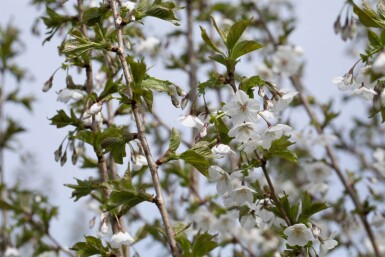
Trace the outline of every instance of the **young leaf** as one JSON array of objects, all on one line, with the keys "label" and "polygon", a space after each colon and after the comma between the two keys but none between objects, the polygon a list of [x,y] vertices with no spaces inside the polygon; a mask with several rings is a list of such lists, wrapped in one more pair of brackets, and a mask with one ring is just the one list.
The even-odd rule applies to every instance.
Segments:
[{"label": "young leaf", "polygon": [[251,52],[259,49],[263,47],[262,45],[255,41],[241,41],[235,45],[231,53],[230,58],[235,60],[242,56]]},{"label": "young leaf", "polygon": [[171,132],[169,145],[169,149],[173,152],[175,152],[178,148],[180,144],[181,139],[179,131],[174,128],[173,128]]},{"label": "young leaf", "polygon": [[201,36],[202,38],[208,46],[210,46],[214,51],[218,53],[223,54],[211,40],[209,36],[208,35],[207,31],[201,26],[200,25],[201,32]]},{"label": "young leaf", "polygon": [[227,36],[222,29],[219,28],[215,20],[211,15],[210,18],[216,30],[220,36],[224,44],[226,44],[227,38]]},{"label": "young leaf", "polygon": [[251,20],[242,20],[233,24],[230,28],[229,32],[227,36],[226,43],[227,49],[230,51],[228,52],[232,52],[233,48],[240,38],[244,32],[246,30],[247,26],[251,24]]},{"label": "young leaf", "polygon": [[209,162],[200,154],[192,150],[187,150],[187,151],[180,154],[180,158],[182,159],[193,166],[205,176],[208,177]]},{"label": "young leaf", "polygon": [[202,234],[200,232],[194,239],[192,246],[192,256],[197,257],[201,257],[205,256],[218,246],[214,239],[215,239],[216,235],[210,235],[210,234],[206,232]]}]

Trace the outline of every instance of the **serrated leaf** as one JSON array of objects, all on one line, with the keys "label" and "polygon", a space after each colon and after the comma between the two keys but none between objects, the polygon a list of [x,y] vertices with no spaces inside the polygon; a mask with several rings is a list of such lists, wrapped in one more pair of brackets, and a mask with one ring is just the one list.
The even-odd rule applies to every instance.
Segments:
[{"label": "serrated leaf", "polygon": [[227,48],[231,53],[233,50],[233,48],[240,38],[244,32],[246,30],[247,26],[251,24],[251,21],[249,20],[242,20],[233,24],[230,28],[229,32],[227,36],[226,43]]},{"label": "serrated leaf", "polygon": [[75,198],[75,202],[79,200],[81,198],[85,196],[88,196],[92,191],[100,188],[100,185],[91,179],[87,180],[80,180],[75,178],[77,182],[77,184],[63,184],[66,186],[70,188],[74,189],[72,193],[72,194],[71,198]]},{"label": "serrated leaf", "polygon": [[234,47],[231,53],[230,58],[235,60],[242,56],[251,52],[259,49],[263,47],[262,45],[255,41],[250,41],[246,40],[244,41],[238,42]]},{"label": "serrated leaf", "polygon": [[103,257],[106,257],[107,255],[108,248],[103,246],[103,245],[100,238],[98,238],[90,236],[85,236],[86,242],[79,242],[74,245],[71,249],[77,252],[77,257],[88,257],[94,255],[99,254]]},{"label": "serrated leaf", "polygon": [[298,159],[295,153],[294,153],[287,149],[290,145],[295,144],[287,139],[291,138],[288,136],[282,136],[282,137],[278,139],[273,141],[269,150],[264,154],[264,159],[268,159],[274,156],[282,158],[287,160],[293,163],[297,163]]},{"label": "serrated leaf", "polygon": [[[51,125],[56,125],[57,128],[61,128],[69,125],[73,125],[76,126],[78,122],[71,117],[70,117],[66,114],[64,110],[59,110],[55,116],[49,119],[51,121]],[[72,110],[71,111],[72,113]]]},{"label": "serrated leaf", "polygon": [[208,177],[209,162],[208,162],[206,158],[200,154],[192,150],[188,150],[179,155],[181,159],[182,159],[193,166],[206,177]]},{"label": "serrated leaf", "polygon": [[173,152],[175,152],[178,148],[180,144],[181,138],[179,131],[176,129],[174,127],[171,131],[169,146],[169,149]]},{"label": "serrated leaf", "polygon": [[210,234],[206,232],[202,234],[200,232],[199,234],[195,236],[192,246],[192,256],[196,257],[200,257],[205,256],[218,246],[214,239],[215,239],[216,235],[210,235]]},{"label": "serrated leaf", "polygon": [[383,44],[380,39],[376,33],[370,30],[368,30],[368,38],[370,43],[373,48],[376,48],[383,47]]},{"label": "serrated leaf", "polygon": [[361,23],[367,27],[383,28],[384,27],[384,23],[378,18],[376,12],[369,6],[367,2],[363,1],[362,5],[364,5],[362,9],[356,5],[353,1],[351,1],[353,8],[354,13],[358,16]]}]

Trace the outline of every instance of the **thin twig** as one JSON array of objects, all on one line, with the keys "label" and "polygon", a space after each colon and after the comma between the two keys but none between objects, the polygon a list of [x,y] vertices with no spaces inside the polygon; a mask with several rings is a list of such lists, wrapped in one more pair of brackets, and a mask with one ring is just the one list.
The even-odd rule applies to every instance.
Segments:
[{"label": "thin twig", "polygon": [[[136,102],[134,100],[132,103],[132,110],[135,120],[138,132],[138,139],[139,139],[148,163],[149,168],[151,173],[152,179],[156,193],[156,197],[155,202],[160,212],[162,219],[164,223],[166,233],[171,251],[173,257],[178,257],[180,256],[178,248],[176,242],[175,237],[175,233],[172,228],[168,213],[163,198],[161,185],[158,174],[157,166],[154,161],[151,152],[144,130],[144,125],[141,116],[139,108]],[[118,40],[118,48],[116,52],[120,61],[125,79],[127,88],[126,87],[126,92],[129,98],[132,98],[132,91],[130,86],[132,79],[125,56],[124,49],[123,35],[121,26],[115,22],[115,26]],[[118,16],[115,0],[110,0],[110,6],[112,10],[114,22]]]}]

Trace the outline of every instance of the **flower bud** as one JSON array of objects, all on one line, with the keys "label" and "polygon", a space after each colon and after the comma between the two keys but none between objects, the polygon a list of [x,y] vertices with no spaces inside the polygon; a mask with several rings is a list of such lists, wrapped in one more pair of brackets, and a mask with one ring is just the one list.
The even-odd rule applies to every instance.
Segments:
[{"label": "flower bud", "polygon": [[90,106],[89,113],[92,115],[99,113],[102,109],[102,102],[98,102],[94,103],[91,107]]},{"label": "flower bud", "polygon": [[53,75],[48,79],[50,80],[47,80],[44,84],[43,88],[42,89],[43,92],[45,92],[49,91],[53,84],[53,80],[54,76]]}]

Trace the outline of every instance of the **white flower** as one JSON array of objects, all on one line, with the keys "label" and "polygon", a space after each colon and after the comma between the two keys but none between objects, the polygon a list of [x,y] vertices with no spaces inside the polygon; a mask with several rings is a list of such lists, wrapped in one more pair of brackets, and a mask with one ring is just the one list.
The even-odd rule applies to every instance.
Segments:
[{"label": "white flower", "polygon": [[320,244],[319,256],[322,257],[326,256],[327,251],[332,249],[336,247],[338,244],[338,243],[335,239],[334,241],[335,233],[333,233],[326,239],[320,240],[321,243]]},{"label": "white flower", "polygon": [[84,96],[84,92],[83,92],[80,90],[73,89],[69,89],[65,88],[66,89],[61,90],[58,95],[57,100],[57,101],[66,103],[70,100],[72,99],[76,101],[82,99]]},{"label": "white flower", "polygon": [[251,98],[242,90],[238,90],[235,95],[235,100],[225,104],[223,108],[224,112],[231,117],[231,121],[236,125],[240,124],[244,122],[256,122],[258,119],[259,104],[256,100]]},{"label": "white flower", "polygon": [[246,123],[242,123],[232,128],[228,133],[229,137],[233,137],[240,142],[246,143],[248,142],[250,138],[259,138],[259,136],[257,133],[257,126],[255,123],[251,122],[244,122]]},{"label": "white flower", "polygon": [[298,57],[302,55],[303,51],[298,51],[299,48],[288,45],[280,45],[277,50],[274,54],[272,58],[272,68],[274,72],[284,74],[290,76],[295,75],[298,71],[300,65],[298,61]]},{"label": "white flower", "polygon": [[360,69],[356,77],[355,84],[355,88],[359,88],[363,86],[364,86],[371,89],[374,88],[375,84],[371,81],[370,70],[371,70],[371,66],[369,65],[361,68]]},{"label": "white flower", "polygon": [[17,248],[9,247],[7,247],[4,254],[4,257],[20,257],[20,256],[19,252]]},{"label": "white flower", "polygon": [[133,164],[132,169],[136,171],[137,170],[141,169],[143,166],[147,166],[148,164],[146,157],[142,155],[138,155],[134,157],[132,161],[133,161]]},{"label": "white flower", "polygon": [[123,245],[129,246],[135,242],[135,241],[130,235],[128,232],[118,232],[118,233],[113,235],[109,243],[110,243],[111,247],[117,249],[115,248],[119,248]]},{"label": "white flower", "polygon": [[142,54],[145,53],[152,54],[160,44],[160,40],[158,38],[152,37],[148,37],[144,40],[141,40],[138,45],[137,43],[136,50],[137,52]]},{"label": "white flower", "polygon": [[181,122],[181,123],[183,126],[188,127],[196,127],[198,128],[203,127],[204,123],[197,117],[193,115],[185,115],[177,119]]},{"label": "white flower", "polygon": [[289,91],[281,96],[278,100],[276,99],[273,100],[273,105],[272,110],[274,113],[278,113],[281,112],[289,106],[293,99],[299,92],[295,91]]},{"label": "white flower", "polygon": [[[83,115],[83,119],[82,121],[85,126],[91,126],[92,124],[92,120],[93,122],[92,116],[87,112]],[[98,112],[95,116],[95,122],[99,127],[103,122],[103,117],[101,113],[102,112]],[[88,118],[85,118],[86,117]]]},{"label": "white flower", "polygon": [[284,124],[278,124],[276,125],[271,127],[266,130],[262,136],[263,139],[262,146],[264,149],[268,149],[270,148],[273,141],[278,139],[282,137],[284,135],[288,136],[293,129],[289,126]]},{"label": "white flower", "polygon": [[229,174],[224,170],[221,168],[217,166],[211,166],[209,169],[209,178],[211,181],[215,181],[217,182],[216,189],[217,187],[217,192],[222,195],[229,191],[229,194],[232,190],[232,186]]},{"label": "white flower", "polygon": [[287,228],[284,230],[284,234],[288,237],[287,240],[288,244],[292,246],[298,245],[299,246],[305,246],[309,241],[313,240],[313,235],[311,229],[307,227],[305,225],[301,223],[302,224],[296,224]]},{"label": "white flower", "polygon": [[104,103],[100,102],[97,102],[95,103],[90,107],[89,112],[91,115],[94,115],[98,113],[102,110],[102,104]]},{"label": "white flower", "polygon": [[352,72],[348,72],[343,76],[335,77],[332,79],[332,83],[337,85],[339,90],[344,91],[351,89],[354,89],[356,85],[354,83],[353,76]]},{"label": "white flower", "polygon": [[242,216],[240,220],[241,226],[246,229],[251,229],[257,226],[259,227],[262,220],[259,216],[257,216],[254,214],[249,214]]},{"label": "white flower", "polygon": [[373,64],[372,67],[373,72],[381,74],[385,74],[385,52],[381,52],[376,59]]},{"label": "white flower", "polygon": [[367,100],[373,100],[373,98],[376,94],[377,96],[377,92],[372,89],[367,88],[363,86],[359,88],[354,90],[351,94],[353,95],[360,96]]},{"label": "white flower", "polygon": [[136,4],[136,3],[129,1],[126,2],[122,5],[129,10],[127,11],[131,11],[129,12],[133,11],[134,8],[135,10]]},{"label": "white flower", "polygon": [[230,195],[232,199],[233,199],[240,205],[241,205],[248,202],[249,203],[253,203],[253,193],[255,193],[256,192],[252,189],[248,187],[245,186],[241,186],[236,189],[232,191]]},{"label": "white flower", "polygon": [[233,152],[230,147],[230,146],[223,144],[217,144],[211,149],[212,153],[216,155],[217,158],[222,158],[227,154],[231,152]]}]

